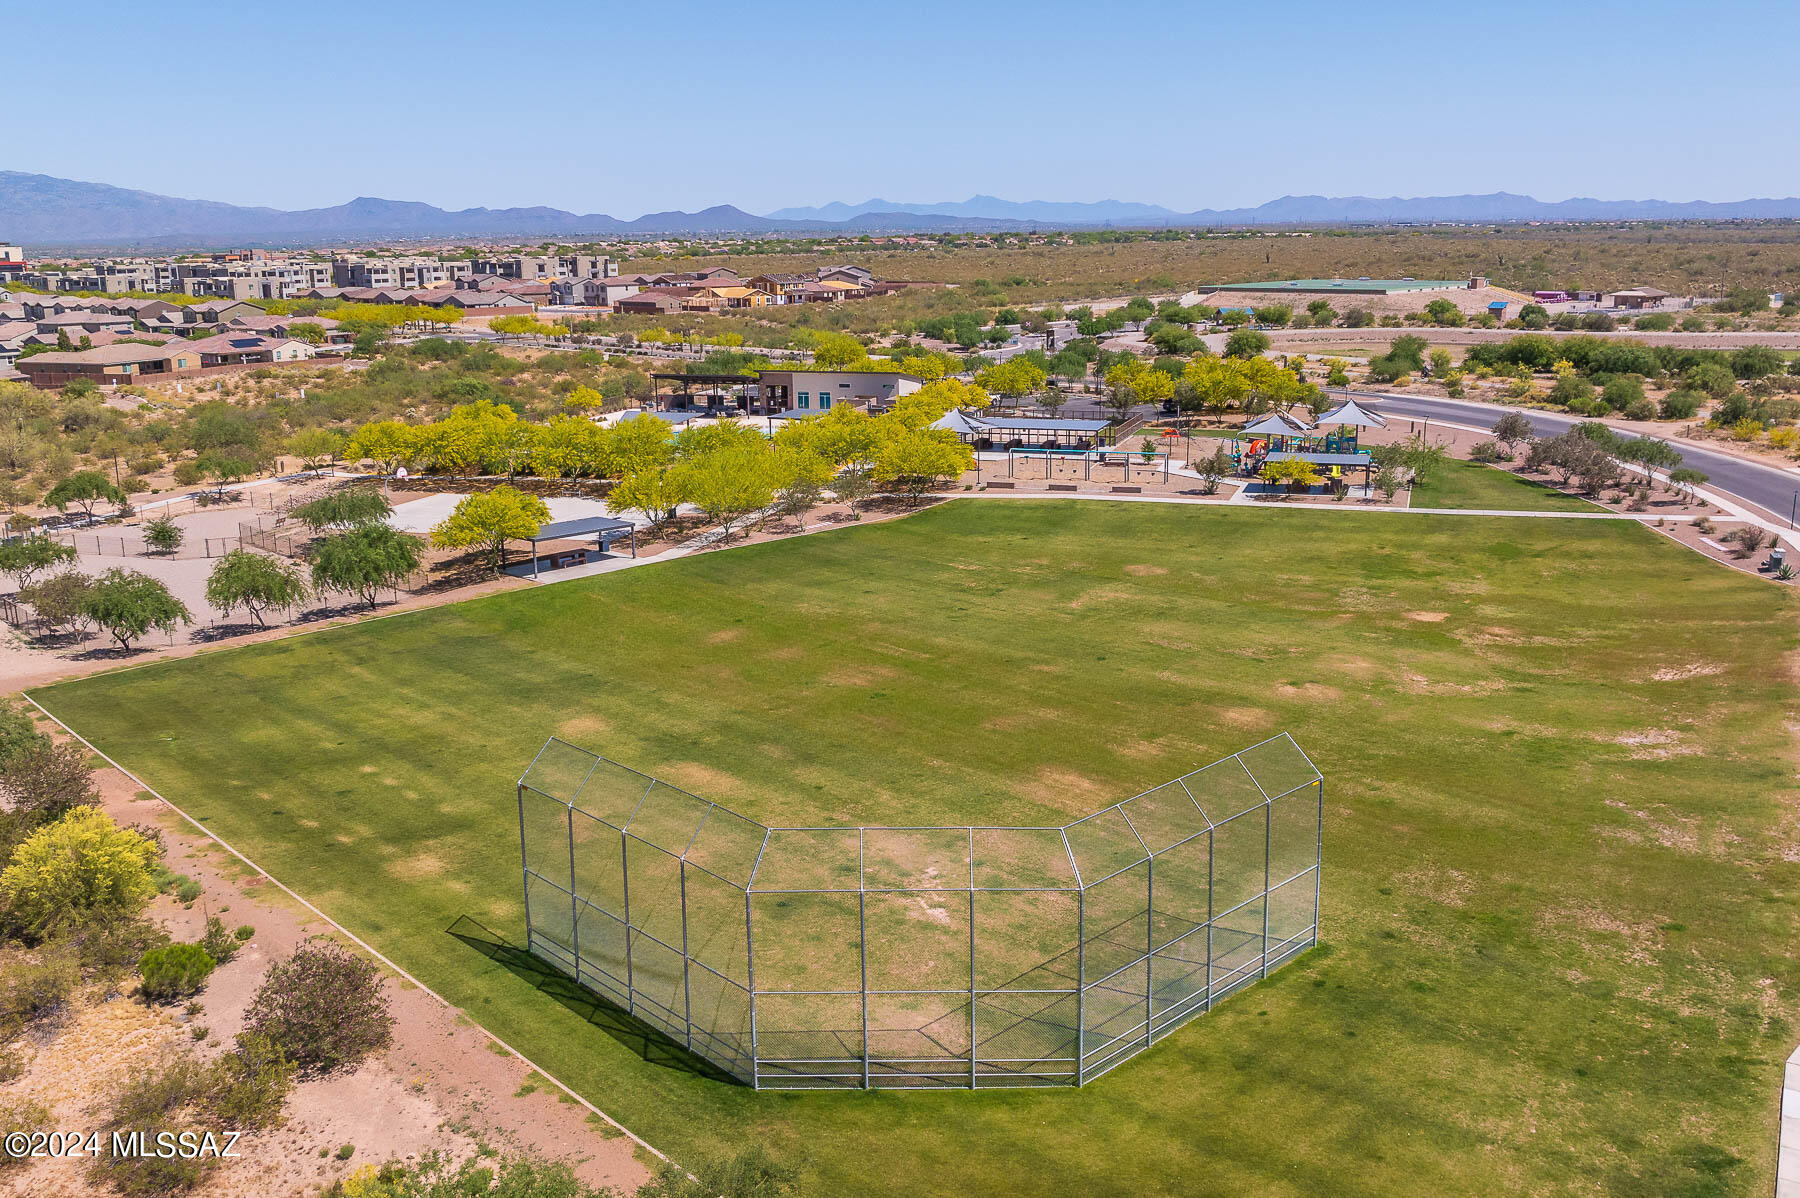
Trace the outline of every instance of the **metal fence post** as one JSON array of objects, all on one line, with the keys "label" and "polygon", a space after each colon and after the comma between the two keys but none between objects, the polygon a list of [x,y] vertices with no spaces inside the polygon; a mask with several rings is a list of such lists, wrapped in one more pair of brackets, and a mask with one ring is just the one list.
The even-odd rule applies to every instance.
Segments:
[{"label": "metal fence post", "polygon": [[684,1020],[687,1028],[686,1045],[691,1052],[693,1043],[693,1025],[691,1005],[691,961],[689,955],[689,940],[685,858],[678,859],[682,930],[683,982]]},{"label": "metal fence post", "polygon": [[1261,977],[1266,979],[1268,972],[1268,955],[1270,944],[1270,897],[1269,892],[1271,877],[1272,834],[1273,800],[1265,801],[1265,857],[1263,907],[1263,924],[1261,954]]},{"label": "metal fence post", "polygon": [[970,1007],[969,1020],[970,1042],[970,1073],[969,1086],[972,1090],[977,1088],[976,988],[975,877],[973,831],[972,826],[968,831],[969,886],[968,905],[970,963]]},{"label": "metal fence post", "polygon": [[858,827],[858,857],[859,945],[862,1037],[862,1089],[870,1089],[870,1071],[867,948],[866,893],[864,882],[865,842],[865,828]]},{"label": "metal fence post", "polygon": [[1151,853],[1146,862],[1147,873],[1146,888],[1146,958],[1145,963],[1146,997],[1145,1046],[1152,1044],[1153,993],[1154,987],[1154,869],[1155,855]]},{"label": "metal fence post", "polygon": [[1077,1037],[1076,1087],[1081,1087],[1085,1079],[1085,885],[1078,889],[1078,914]]},{"label": "metal fence post", "polygon": [[571,948],[573,952],[575,975],[578,982],[581,971],[581,957],[579,943],[580,900],[577,894],[575,878],[575,858],[573,840],[573,807],[571,802],[565,809],[566,828],[568,844],[569,876],[569,887],[571,907]]},{"label": "metal fence post", "polygon": [[1208,880],[1207,884],[1208,904],[1206,933],[1207,937],[1207,951],[1205,1001],[1205,1010],[1210,1012],[1213,998],[1215,859],[1216,847],[1216,828],[1211,826],[1209,816],[1209,827],[1207,832],[1208,852]]},{"label": "metal fence post", "polygon": [[756,1007],[756,992],[750,886],[754,883],[754,867],[752,875],[745,883],[746,964],[750,1031],[751,1081],[753,1090],[760,1089],[760,1076],[757,1034]]},{"label": "metal fence post", "polygon": [[629,858],[626,831],[620,828],[621,852],[621,877],[622,911],[624,929],[627,1007],[629,1013],[635,1014],[635,989],[632,966],[632,927],[629,914]]},{"label": "metal fence post", "polygon": [[523,805],[523,786],[522,782],[516,786],[519,818],[522,878],[527,936],[527,949],[530,950],[532,939],[531,910],[529,887],[530,869],[526,846],[525,819]]}]

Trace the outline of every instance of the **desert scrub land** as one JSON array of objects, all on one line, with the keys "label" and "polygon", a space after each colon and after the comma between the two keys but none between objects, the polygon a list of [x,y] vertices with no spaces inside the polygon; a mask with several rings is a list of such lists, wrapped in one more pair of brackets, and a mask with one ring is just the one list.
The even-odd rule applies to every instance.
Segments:
[{"label": "desert scrub land", "polygon": [[[1422,1194],[1600,1191],[1630,1195],[1766,1192],[1772,1186],[1782,1062],[1796,1033],[1797,962],[1792,598],[1628,523],[1021,501],[948,503],[905,520],[743,548],[94,677],[34,693],[96,745],[633,1130],[682,1160],[762,1139],[821,1193]],[[1286,729],[1327,775],[1321,946],[1084,1090],[761,1094],[709,1078],[692,1058],[470,935],[523,940],[513,780],[553,733],[759,817],[802,823],[1062,822]]]}]

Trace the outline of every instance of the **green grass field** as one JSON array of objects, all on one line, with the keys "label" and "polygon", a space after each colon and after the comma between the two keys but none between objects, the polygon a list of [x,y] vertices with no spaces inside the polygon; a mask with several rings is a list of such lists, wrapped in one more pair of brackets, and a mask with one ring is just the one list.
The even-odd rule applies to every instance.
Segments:
[{"label": "green grass field", "polygon": [[[1403,516],[1361,522],[1325,513],[1018,501],[952,503],[902,521],[724,552],[95,677],[36,692],[43,703],[208,825],[580,1091],[679,1159],[728,1151],[755,1137],[803,1167],[819,1195],[1766,1193],[1772,1184],[1782,1063],[1794,1040],[1796,904],[1791,599],[1628,523]],[[762,817],[872,823],[1059,822],[1284,729],[1291,730],[1328,776],[1321,946],[1084,1090],[762,1095],[707,1079],[608,1016],[548,992],[450,932],[477,923],[517,941],[522,933],[512,780],[552,732]]]},{"label": "green grass field", "polygon": [[1602,510],[1596,505],[1541,484],[1480,463],[1451,459],[1444,462],[1413,490],[1409,506],[1417,508],[1438,508],[1547,511]]}]

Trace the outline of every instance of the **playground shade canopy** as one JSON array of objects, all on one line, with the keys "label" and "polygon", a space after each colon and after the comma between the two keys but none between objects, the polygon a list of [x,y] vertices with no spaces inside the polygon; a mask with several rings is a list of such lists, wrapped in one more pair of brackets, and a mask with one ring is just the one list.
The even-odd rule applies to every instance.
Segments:
[{"label": "playground shade canopy", "polygon": [[1264,415],[1242,428],[1241,433],[1249,435],[1266,435],[1289,436],[1303,435],[1315,431],[1314,427],[1283,411],[1275,410]]},{"label": "playground shade canopy", "polygon": [[1385,428],[1385,420],[1380,416],[1363,408],[1352,399],[1346,399],[1342,404],[1323,414],[1318,419],[1319,425],[1347,426],[1377,428]]}]

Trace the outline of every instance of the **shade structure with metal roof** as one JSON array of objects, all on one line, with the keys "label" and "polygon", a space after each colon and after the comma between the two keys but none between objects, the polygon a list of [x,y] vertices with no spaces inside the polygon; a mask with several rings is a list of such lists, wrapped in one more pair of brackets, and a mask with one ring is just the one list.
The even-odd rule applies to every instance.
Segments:
[{"label": "shade structure with metal roof", "polygon": [[1386,428],[1385,419],[1359,405],[1354,399],[1346,398],[1341,404],[1318,417],[1318,423],[1321,427],[1330,425],[1378,428]]},{"label": "shade structure with metal roof", "polygon": [[1316,431],[1315,426],[1306,423],[1288,412],[1277,409],[1267,413],[1245,426],[1241,431],[1248,435],[1300,436]]},{"label": "shade structure with metal roof", "polygon": [[594,537],[602,553],[608,552],[612,541],[623,535],[629,538],[632,558],[636,558],[635,535],[636,525],[629,521],[605,516],[589,516],[544,523],[533,536],[522,538],[532,545],[532,574],[534,578],[540,575],[541,559],[537,549],[541,543]]}]

